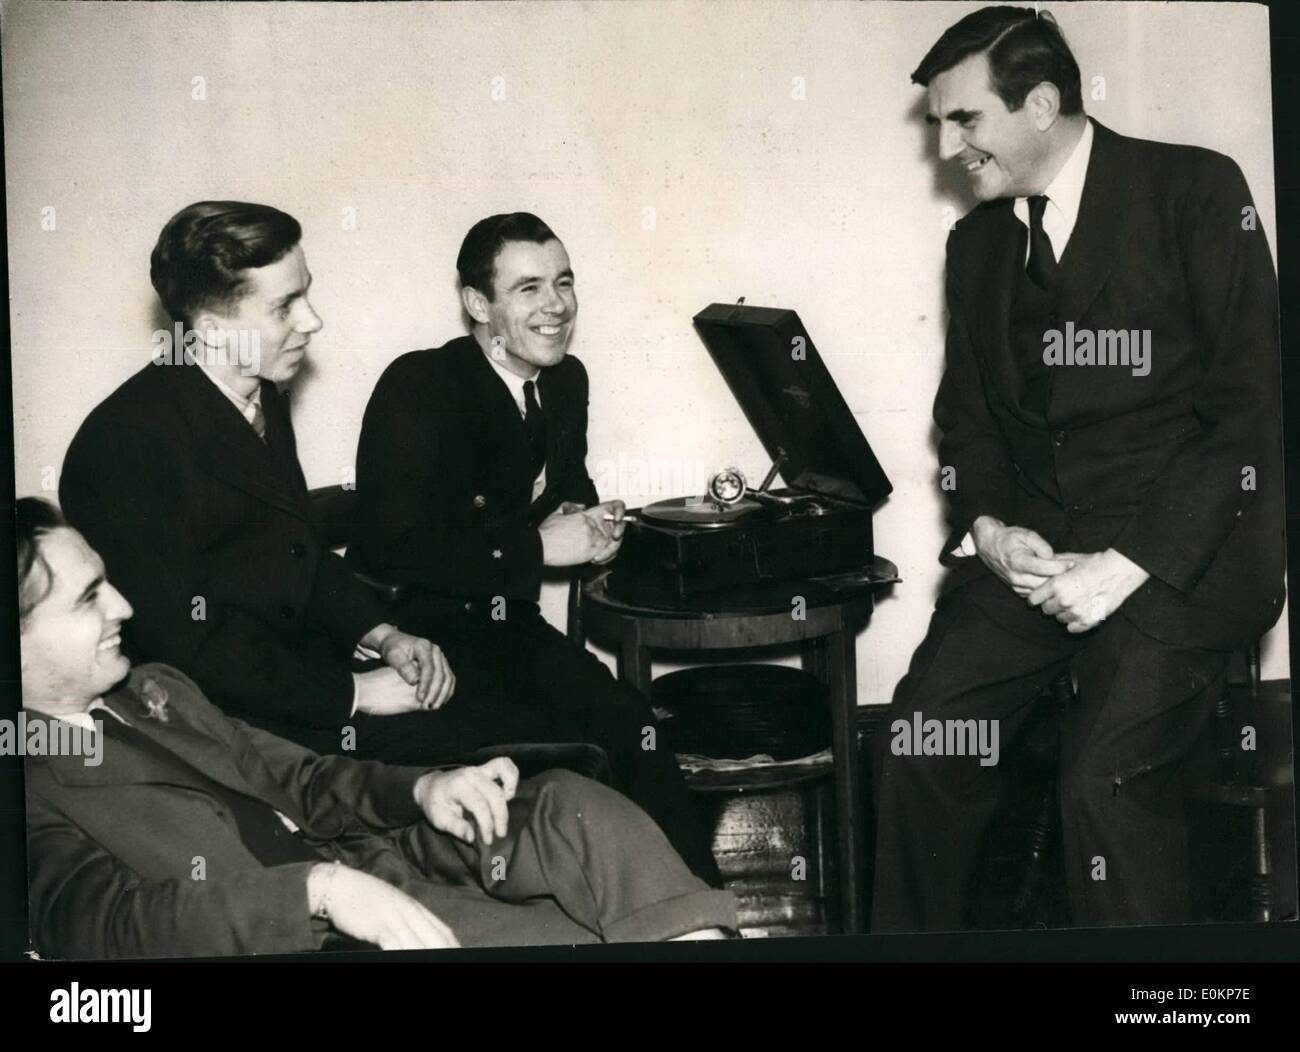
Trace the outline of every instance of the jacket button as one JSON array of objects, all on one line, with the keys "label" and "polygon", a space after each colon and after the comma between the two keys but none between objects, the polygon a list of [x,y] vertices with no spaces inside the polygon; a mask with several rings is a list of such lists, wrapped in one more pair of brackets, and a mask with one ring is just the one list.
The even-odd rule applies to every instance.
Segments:
[{"label": "jacket button", "polygon": [[463,607],[466,612],[472,612],[473,608],[473,603],[469,601],[464,603]]},{"label": "jacket button", "polygon": [[283,619],[289,620],[293,618],[294,614],[293,607],[286,605],[280,608],[280,614]]},{"label": "jacket button", "polygon": [[485,495],[479,494],[472,497],[472,503],[474,507],[480,509],[486,506],[487,501]]},{"label": "jacket button", "polygon": [[503,557],[503,553],[501,549],[495,549],[491,552],[493,560],[499,560]]},{"label": "jacket button", "polygon": [[1059,430],[1054,433],[1053,438],[1055,445],[1059,447],[1064,445],[1067,439],[1067,432],[1063,430]]},{"label": "jacket button", "polygon": [[297,558],[304,558],[307,553],[307,546],[301,542],[295,542],[291,547],[291,554]]}]

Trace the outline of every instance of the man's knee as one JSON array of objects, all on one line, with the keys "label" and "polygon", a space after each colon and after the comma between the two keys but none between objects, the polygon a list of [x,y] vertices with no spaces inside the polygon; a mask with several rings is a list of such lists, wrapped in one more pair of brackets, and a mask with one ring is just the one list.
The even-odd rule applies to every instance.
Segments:
[{"label": "man's knee", "polygon": [[548,820],[558,824],[572,824],[599,838],[614,830],[632,831],[643,821],[648,825],[653,825],[646,815],[622,794],[591,779],[567,770],[553,769],[528,780],[528,792],[536,798],[536,806]]}]

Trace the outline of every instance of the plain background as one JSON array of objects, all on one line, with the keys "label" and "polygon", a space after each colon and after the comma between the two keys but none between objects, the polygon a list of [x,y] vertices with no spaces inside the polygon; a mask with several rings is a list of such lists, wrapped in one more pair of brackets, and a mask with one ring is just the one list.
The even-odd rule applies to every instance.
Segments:
[{"label": "plain background", "polygon": [[[243,4],[63,4],[10,0],[1,6],[17,494],[54,493],[65,448],[86,412],[149,359],[153,330],[166,324],[148,280],[148,254],[165,220],[195,199],[230,198],[272,203],[299,218],[324,330],[312,340],[311,367],[295,384],[295,424],[309,485],[347,481],[364,405],[383,367],[400,353],[461,334],[453,258],[469,225],[489,213],[529,209],[546,218],[570,249],[581,306],[573,348],[593,381],[589,467],[603,497],[640,502],[700,492],[710,472],[734,464],[759,479],[768,461],[689,323],[711,301],[796,308],[896,489],[876,515],[877,546],[904,574],[857,643],[860,699],[887,703],[927,625],[939,582],[943,513],[930,412],[943,358],[942,278],[945,227],[972,205],[960,182],[939,170],[912,70],[943,29],[980,4],[809,3]],[[1231,155],[1244,169],[1271,245],[1275,245],[1267,9],[1243,4],[1103,4],[1050,5],[1081,65],[1086,110],[1119,133],[1206,146]],[[1265,676],[1289,676],[1285,614],[1265,643]],[[562,625],[563,590],[548,585],[545,612]]]}]

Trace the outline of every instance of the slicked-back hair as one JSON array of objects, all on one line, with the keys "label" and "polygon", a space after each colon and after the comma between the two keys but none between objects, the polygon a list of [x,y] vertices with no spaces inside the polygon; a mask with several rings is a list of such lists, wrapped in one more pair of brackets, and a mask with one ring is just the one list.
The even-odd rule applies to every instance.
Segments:
[{"label": "slicked-back hair", "polygon": [[491,302],[495,294],[493,284],[496,258],[507,242],[523,241],[541,244],[558,238],[548,225],[535,215],[524,211],[490,216],[474,224],[466,235],[458,254],[456,264],[462,288],[475,288]]},{"label": "slicked-back hair", "polygon": [[165,309],[173,319],[188,325],[204,308],[224,311],[235,305],[247,289],[239,273],[245,269],[265,267],[279,260],[301,240],[300,223],[290,215],[266,205],[229,201],[203,201],[187,206],[170,219],[161,232],[151,255],[150,279]]},{"label": "slicked-back hair", "polygon": [[1083,112],[1079,68],[1058,25],[1049,13],[1014,7],[987,7],[968,15],[949,28],[929,50],[911,77],[913,83],[926,87],[935,76],[952,68],[972,55],[987,53],[992,90],[999,96],[1009,111],[1020,110],[1030,89],[1045,81],[1057,86],[1060,96],[1060,114],[1068,116]]},{"label": "slicked-back hair", "polygon": [[16,526],[17,574],[20,626],[24,623],[29,614],[49,593],[52,587],[52,573],[40,552],[40,537],[68,525],[59,510],[43,499],[25,496],[17,501],[15,507]]}]

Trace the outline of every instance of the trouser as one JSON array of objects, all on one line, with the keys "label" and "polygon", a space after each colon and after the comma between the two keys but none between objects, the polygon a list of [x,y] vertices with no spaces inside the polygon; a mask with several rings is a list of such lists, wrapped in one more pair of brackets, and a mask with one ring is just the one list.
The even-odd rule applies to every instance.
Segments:
[{"label": "trouser", "polygon": [[941,596],[928,630],[894,696],[889,733],[881,733],[874,752],[878,817],[873,930],[954,930],[966,927],[975,870],[998,793],[998,769],[971,755],[902,755],[912,735],[895,733],[896,720],[975,720],[996,721],[1003,753],[1047,684],[1068,666],[1079,686],[1074,704],[1064,716],[1061,741],[1060,802],[1068,899],[1079,926],[1178,923],[1190,920],[1189,865],[1181,783],[1183,761],[1223,689],[1228,653],[1166,644],[1143,634],[1119,611],[1088,633],[1074,635],[988,574]]},{"label": "trouser", "polygon": [[735,904],[730,892],[713,890],[693,876],[653,822],[618,792],[567,771],[554,771],[521,781],[509,808],[508,835],[488,843],[467,844],[420,821],[386,838],[369,837],[338,848],[340,858],[410,893],[450,927],[462,946],[524,945],[663,940],[707,928],[737,929]]},{"label": "trouser", "polygon": [[[674,753],[667,726],[659,723],[644,695],[615,679],[595,655],[573,644],[541,617],[535,603],[510,603],[505,620],[492,620],[486,607],[476,607],[472,615],[450,616],[450,602],[417,599],[397,611],[401,629],[429,638],[443,649],[457,679],[455,694],[440,710],[380,717],[355,714],[348,723],[356,731],[346,755],[401,764],[435,764],[463,761],[477,749],[519,743],[583,742],[599,746],[608,758],[612,786],[633,800],[655,820],[694,873],[714,888],[723,883],[711,851],[711,836],[701,812],[691,800]],[[343,736],[336,730],[316,731],[260,721],[266,728],[324,754],[344,752]]]}]

